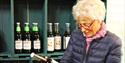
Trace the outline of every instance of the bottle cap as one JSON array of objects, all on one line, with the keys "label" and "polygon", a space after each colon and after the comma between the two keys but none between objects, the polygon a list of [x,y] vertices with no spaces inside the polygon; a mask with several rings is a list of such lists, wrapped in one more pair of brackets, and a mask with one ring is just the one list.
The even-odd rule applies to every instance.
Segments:
[{"label": "bottle cap", "polygon": [[18,25],[20,25],[20,22],[15,23]]},{"label": "bottle cap", "polygon": [[29,23],[27,22],[24,24],[29,25]]},{"label": "bottle cap", "polygon": [[34,57],[35,53],[31,53],[30,57]]},{"label": "bottle cap", "polygon": [[48,25],[52,25],[52,23],[48,23]]},{"label": "bottle cap", "polygon": [[53,24],[58,25],[60,23],[55,23]]},{"label": "bottle cap", "polygon": [[39,24],[34,22],[33,25],[37,25]]},{"label": "bottle cap", "polygon": [[70,23],[65,23],[66,25],[70,25]]}]

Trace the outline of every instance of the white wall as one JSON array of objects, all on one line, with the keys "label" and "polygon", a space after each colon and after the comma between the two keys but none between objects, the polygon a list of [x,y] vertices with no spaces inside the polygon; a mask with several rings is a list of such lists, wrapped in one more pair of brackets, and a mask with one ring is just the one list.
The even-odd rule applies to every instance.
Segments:
[{"label": "white wall", "polygon": [[107,20],[106,18],[106,23],[108,30],[114,33],[119,36],[122,40],[122,51],[123,55],[122,58],[122,62],[120,63],[125,63],[125,42],[124,44],[125,40],[125,6],[124,8],[125,4],[125,0],[107,0],[107,18],[106,16]]}]

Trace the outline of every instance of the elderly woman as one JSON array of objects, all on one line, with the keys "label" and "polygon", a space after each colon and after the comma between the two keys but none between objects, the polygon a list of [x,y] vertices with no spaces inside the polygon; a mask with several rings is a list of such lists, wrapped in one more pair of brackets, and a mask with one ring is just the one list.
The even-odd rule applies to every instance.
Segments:
[{"label": "elderly woman", "polygon": [[60,63],[120,63],[121,59],[121,41],[119,37],[118,37],[114,34],[106,30],[106,26],[104,22],[105,14],[106,10],[105,9],[104,3],[100,0],[81,0],[77,2],[76,5],[73,6],[73,15],[77,23],[79,28],[73,31],[70,38],[68,46],[65,52],[63,57],[60,61]]}]

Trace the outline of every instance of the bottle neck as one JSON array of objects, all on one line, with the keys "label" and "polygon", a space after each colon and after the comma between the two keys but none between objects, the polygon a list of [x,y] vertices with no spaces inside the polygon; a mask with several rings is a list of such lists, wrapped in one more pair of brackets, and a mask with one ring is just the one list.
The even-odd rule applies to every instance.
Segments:
[{"label": "bottle neck", "polygon": [[16,31],[16,34],[21,34],[21,31]]},{"label": "bottle neck", "polygon": [[68,23],[66,23],[66,31],[69,35],[70,33],[70,24]]},{"label": "bottle neck", "polygon": [[48,32],[51,33],[52,33],[52,25],[49,25],[48,28]]},{"label": "bottle neck", "polygon": [[59,27],[57,23],[55,26],[55,33],[58,34],[59,34]]},{"label": "bottle neck", "polygon": [[69,33],[70,33],[70,27],[66,27],[66,32]]}]

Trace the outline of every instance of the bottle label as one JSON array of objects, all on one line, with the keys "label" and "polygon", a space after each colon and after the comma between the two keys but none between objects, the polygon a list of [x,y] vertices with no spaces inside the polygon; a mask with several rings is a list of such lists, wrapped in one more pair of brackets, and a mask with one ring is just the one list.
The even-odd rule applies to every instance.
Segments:
[{"label": "bottle label", "polygon": [[66,37],[64,35],[63,40],[63,49],[66,49]]},{"label": "bottle label", "polygon": [[54,40],[55,44],[55,48],[56,50],[60,50],[61,48],[61,36],[55,36]]},{"label": "bottle label", "polygon": [[22,40],[16,40],[15,43],[15,49],[22,49]]},{"label": "bottle label", "polygon": [[23,41],[23,49],[28,50],[32,49],[31,48],[31,41],[30,40],[27,40]]},{"label": "bottle label", "polygon": [[66,48],[67,48],[70,38],[71,37],[65,37],[66,39],[65,40],[66,44]]},{"label": "bottle label", "polygon": [[34,40],[34,49],[40,49],[41,47],[40,48],[41,44],[40,46],[40,40],[38,39],[36,40]]},{"label": "bottle label", "polygon": [[48,37],[48,46],[47,50],[50,51],[54,51],[54,37]]}]

